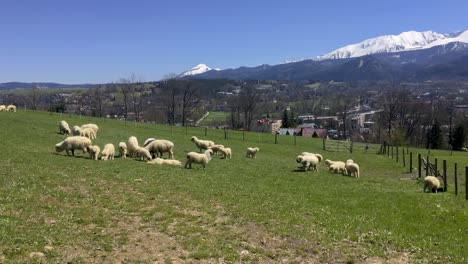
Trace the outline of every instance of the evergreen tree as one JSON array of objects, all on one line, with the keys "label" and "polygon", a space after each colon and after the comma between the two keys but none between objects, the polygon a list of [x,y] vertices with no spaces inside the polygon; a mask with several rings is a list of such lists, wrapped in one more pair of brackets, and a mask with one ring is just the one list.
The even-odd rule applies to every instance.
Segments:
[{"label": "evergreen tree", "polygon": [[284,128],[289,128],[290,126],[290,121],[287,109],[285,109],[283,113],[282,123],[281,127]]},{"label": "evergreen tree", "polygon": [[431,149],[440,149],[442,146],[442,139],[443,141],[441,127],[438,121],[436,119],[429,133],[429,144]]},{"label": "evergreen tree", "polygon": [[291,109],[289,116],[290,121],[289,122],[289,126],[291,127],[295,127],[297,126],[296,121],[295,114],[293,109]]},{"label": "evergreen tree", "polygon": [[466,135],[465,128],[461,125],[456,128],[456,129],[452,139],[452,149],[455,150],[461,150],[461,148],[462,148],[466,138]]}]

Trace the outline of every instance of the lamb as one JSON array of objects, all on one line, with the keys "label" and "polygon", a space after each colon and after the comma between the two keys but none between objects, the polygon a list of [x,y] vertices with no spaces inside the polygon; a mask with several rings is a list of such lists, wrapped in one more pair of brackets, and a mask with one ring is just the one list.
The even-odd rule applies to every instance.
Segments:
[{"label": "lamb", "polygon": [[203,168],[204,171],[206,167],[206,166],[211,159],[213,152],[210,148],[203,153],[191,152],[190,151],[187,155],[187,160],[185,164],[185,168],[192,168],[192,163],[201,164]]},{"label": "lamb", "polygon": [[65,150],[67,154],[68,156],[70,150],[71,152],[74,157],[74,150],[82,150],[84,154],[85,153],[86,153],[88,148],[91,144],[91,140],[89,138],[78,136],[70,136],[72,137],[68,137],[63,141],[55,145],[56,152],[61,152]]},{"label": "lamb", "polygon": [[137,138],[135,136],[131,136],[128,140],[127,147],[128,153],[130,156],[134,156],[135,155],[137,150],[139,147]]},{"label": "lamb", "polygon": [[6,111],[9,112],[16,112],[16,106],[14,105],[9,105],[6,107]]},{"label": "lamb", "polygon": [[296,159],[297,163],[301,163],[303,166],[301,167],[305,170],[304,171],[310,170],[317,171],[317,166],[319,162],[317,157],[314,155],[298,155]]},{"label": "lamb", "polygon": [[140,160],[144,160],[146,159],[150,161],[151,159],[152,161],[152,157],[150,153],[147,149],[143,147],[139,147],[136,152],[139,159]]},{"label": "lamb", "polygon": [[312,155],[316,156],[319,162],[320,162],[324,159],[323,158],[321,154],[316,154],[308,152],[304,152],[300,154],[304,156],[307,155]]},{"label": "lamb", "polygon": [[105,145],[101,153],[101,160],[113,160],[114,158],[115,152],[115,148],[113,144],[110,143]]},{"label": "lamb", "polygon": [[70,135],[71,131],[67,122],[62,120],[62,121],[59,122],[59,133],[65,135]]},{"label": "lamb", "polygon": [[221,148],[224,148],[224,145],[216,144],[217,145],[213,145],[213,146],[209,148],[213,150],[213,155],[217,154],[218,152],[218,150],[219,152]]},{"label": "lamb", "polygon": [[251,157],[249,158],[254,158],[254,159],[256,158],[256,154],[259,150],[259,148],[258,147],[254,147],[254,148],[249,147],[248,149],[247,147],[247,152],[246,156],[247,158]]},{"label": "lamb", "polygon": [[204,150],[208,150],[207,149],[214,146],[216,144],[212,141],[208,140],[199,140],[196,136],[192,136],[191,141],[195,143],[195,144],[199,149],[201,153],[202,149]]},{"label": "lamb", "polygon": [[232,155],[232,153],[231,148],[222,148],[218,150],[223,154],[224,159],[231,159]]},{"label": "lamb", "polygon": [[6,106],[4,105],[0,105],[0,112],[5,112],[6,110]]},{"label": "lamb", "polygon": [[333,171],[335,173],[343,173],[341,174],[345,175],[347,174],[346,165],[344,162],[339,161],[335,161],[329,165],[329,172]]},{"label": "lamb", "polygon": [[427,188],[427,190],[431,191],[429,192],[433,192],[437,193],[437,190],[440,186],[440,182],[437,177],[431,176],[426,176],[424,179],[424,187],[423,192],[425,193]]},{"label": "lamb", "polygon": [[149,164],[166,165],[170,165],[179,166],[179,168],[182,164],[181,161],[177,160],[167,160],[160,158],[156,158],[152,160],[147,162]]},{"label": "lamb", "polygon": [[96,145],[93,145],[88,148],[89,150],[90,158],[96,160],[98,160],[98,158],[100,151],[100,147]]},{"label": "lamb", "polygon": [[94,131],[97,136],[97,133],[99,129],[99,128],[96,124],[88,123],[90,124],[85,124],[81,126],[81,129],[87,128],[91,128],[93,131],[94,129]]},{"label": "lamb", "polygon": [[82,131],[80,127],[78,126],[73,126],[71,130],[72,135],[77,136],[82,136]]},{"label": "lamb", "polygon": [[347,160],[346,165],[346,169],[348,176],[354,176],[355,178],[359,178],[360,176],[360,172],[358,164],[355,163],[351,160]]},{"label": "lamb", "polygon": [[163,153],[168,153],[169,155],[169,159],[173,159],[174,155],[173,153],[174,145],[171,141],[159,139],[158,140],[154,140],[149,143],[145,148],[151,153],[154,158],[158,157],[162,158],[163,157]]},{"label": "lamb", "polygon": [[81,136],[84,136],[92,140],[96,139],[96,134],[94,130],[90,128],[81,128]]},{"label": "lamb", "polygon": [[126,159],[127,150],[127,146],[125,142],[120,142],[119,145],[119,149],[120,157],[124,159]]}]

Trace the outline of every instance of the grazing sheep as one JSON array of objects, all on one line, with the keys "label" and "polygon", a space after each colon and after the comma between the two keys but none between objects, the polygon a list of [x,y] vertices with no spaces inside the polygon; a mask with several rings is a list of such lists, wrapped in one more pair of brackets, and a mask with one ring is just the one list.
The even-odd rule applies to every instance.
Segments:
[{"label": "grazing sheep", "polygon": [[113,144],[110,143],[105,145],[101,153],[101,160],[113,160],[114,158],[115,152],[115,148]]},{"label": "grazing sheep", "polygon": [[98,160],[99,152],[100,154],[100,147],[96,145],[91,145],[93,146],[89,146],[88,148],[90,156],[91,159]]},{"label": "grazing sheep", "polygon": [[354,176],[355,178],[359,178],[360,176],[360,172],[358,164],[355,163],[351,160],[347,160],[346,165],[345,167],[347,172],[348,176]]},{"label": "grazing sheep", "polygon": [[90,124],[85,124],[81,126],[81,129],[87,128],[91,128],[93,131],[94,129],[94,131],[97,136],[97,133],[99,129],[99,128],[96,124],[88,123]]},{"label": "grazing sheep", "polygon": [[84,136],[92,140],[96,139],[96,134],[94,130],[90,128],[81,128],[81,136]]},{"label": "grazing sheep", "polygon": [[73,126],[71,130],[72,135],[77,136],[82,136],[82,129],[78,126]]},{"label": "grazing sheep", "polygon": [[139,147],[136,152],[137,154],[137,158],[138,156],[139,160],[152,160],[152,157],[149,151],[148,150],[148,149],[141,147]]},{"label": "grazing sheep", "polygon": [[71,131],[67,122],[62,120],[62,121],[59,122],[59,133],[65,135],[70,135]]},{"label": "grazing sheep", "polygon": [[317,171],[317,166],[319,162],[317,157],[314,155],[298,155],[296,159],[297,163],[301,163],[303,166],[301,167],[305,170],[304,171],[310,170]]},{"label": "grazing sheep", "polygon": [[84,154],[85,153],[86,153],[88,148],[91,144],[91,140],[89,138],[78,136],[70,136],[72,137],[68,137],[63,141],[55,145],[56,152],[61,152],[65,150],[67,154],[68,156],[70,150],[71,152],[74,157],[74,150],[82,150]]},{"label": "grazing sheep", "polygon": [[248,149],[247,147],[247,152],[246,157],[249,158],[249,157],[252,158],[256,158],[256,154],[259,150],[259,148],[258,147],[254,147],[254,148],[249,147]]},{"label": "grazing sheep", "polygon": [[204,171],[206,166],[211,159],[213,152],[210,148],[203,153],[191,152],[190,151],[187,155],[187,160],[185,164],[185,168],[192,168],[192,163],[201,164]]},{"label": "grazing sheep", "polygon": [[0,112],[5,112],[6,110],[6,106],[4,105],[0,105]]},{"label": "grazing sheep", "polygon": [[232,155],[232,153],[231,148],[222,148],[218,150],[223,154],[223,158],[226,159],[231,159]]},{"label": "grazing sheep", "polygon": [[214,146],[216,144],[212,141],[208,140],[199,140],[196,136],[192,136],[191,141],[195,143],[195,145],[199,148],[200,152],[203,150],[207,150],[209,148]]},{"label": "grazing sheep", "polygon": [[9,105],[6,107],[6,111],[9,112],[16,112],[16,106],[14,105]]},{"label": "grazing sheep", "polygon": [[308,152],[304,152],[300,154],[304,156],[307,155],[312,155],[316,156],[319,162],[320,162],[324,159],[323,158],[321,154],[317,154]]},{"label": "grazing sheep", "polygon": [[426,189],[430,191],[430,192],[434,192],[437,193],[437,190],[440,186],[440,182],[437,177],[431,176],[426,176],[424,179],[424,185],[423,192],[426,192]]},{"label": "grazing sheep", "polygon": [[119,149],[120,157],[124,159],[126,159],[127,150],[127,146],[125,142],[120,142],[119,145]]},{"label": "grazing sheep", "polygon": [[158,157],[162,158],[163,157],[163,153],[168,153],[169,155],[169,159],[173,159],[173,153],[174,145],[171,141],[159,139],[158,140],[154,140],[149,143],[145,148],[151,153],[154,158]]},{"label": "grazing sheep", "polygon": [[136,152],[139,147],[137,138],[135,136],[131,136],[128,140],[127,147],[128,153],[132,158],[136,153]]},{"label": "grazing sheep", "polygon": [[170,165],[179,166],[179,168],[182,164],[181,161],[177,160],[167,160],[160,158],[156,158],[152,160],[147,162],[149,164],[166,165]]},{"label": "grazing sheep", "polygon": [[217,145],[213,145],[213,146],[209,148],[213,150],[213,155],[216,155],[221,148],[224,148],[224,145],[216,144]]},{"label": "grazing sheep", "polygon": [[329,165],[329,172],[333,171],[335,173],[340,173],[344,175],[346,175],[347,174],[346,165],[344,162],[339,161],[335,161]]},{"label": "grazing sheep", "polygon": [[146,140],[145,141],[143,145],[143,147],[145,147],[151,143],[153,141],[157,139],[155,138],[149,138]]}]

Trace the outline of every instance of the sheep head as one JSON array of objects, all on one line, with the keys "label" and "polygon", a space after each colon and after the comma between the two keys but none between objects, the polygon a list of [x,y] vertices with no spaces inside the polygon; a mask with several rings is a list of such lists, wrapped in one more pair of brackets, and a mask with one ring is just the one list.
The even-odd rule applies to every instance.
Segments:
[{"label": "sheep head", "polygon": [[199,139],[195,136],[192,136],[191,139],[192,142],[194,142]]}]

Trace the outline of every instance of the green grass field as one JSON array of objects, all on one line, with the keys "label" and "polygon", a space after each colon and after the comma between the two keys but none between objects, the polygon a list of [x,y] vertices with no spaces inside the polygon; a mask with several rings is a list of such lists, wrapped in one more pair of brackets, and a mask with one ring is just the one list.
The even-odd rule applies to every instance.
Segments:
[{"label": "green grass field", "polygon": [[210,112],[208,116],[200,122],[199,126],[210,126],[223,125],[227,123],[226,121],[229,116],[229,113],[227,112]]},{"label": "green grass field", "polygon": [[[275,146],[274,135],[247,133],[235,132],[230,132],[226,141],[222,130],[207,130],[196,128],[171,127],[48,113],[20,111],[16,113],[0,113],[0,262],[17,263],[41,261],[55,263],[124,262],[129,263],[166,262],[209,262],[366,263],[466,263],[468,256],[468,202],[464,200],[464,180],[456,197],[450,184],[449,192],[436,194],[422,193],[422,185],[400,165],[385,156],[374,154],[379,146],[372,146],[368,154],[361,150],[353,153],[323,151],[321,139],[299,138],[295,147],[293,137],[279,137]],[[150,165],[134,160],[93,161],[86,155],[73,157],[55,153],[54,145],[65,138],[57,133],[59,120],[65,120],[72,126],[91,122],[99,125],[97,144],[102,148],[105,143],[117,144],[133,135],[142,143],[148,137],[169,139],[175,143],[175,158],[185,162],[185,152],[197,150],[189,137],[208,138],[233,149],[233,158],[226,161],[215,156],[205,171],[195,164],[192,170],[169,166]],[[304,151],[322,153],[325,159],[344,160],[351,158],[361,166],[361,179],[327,173],[324,163],[319,165],[319,172],[296,172],[295,156]],[[468,166],[467,153],[431,152],[459,165],[459,175],[464,175],[464,166]],[[245,148],[257,145],[260,149],[256,160],[244,158]],[[30,252],[45,252],[45,260],[29,259]]]}]

